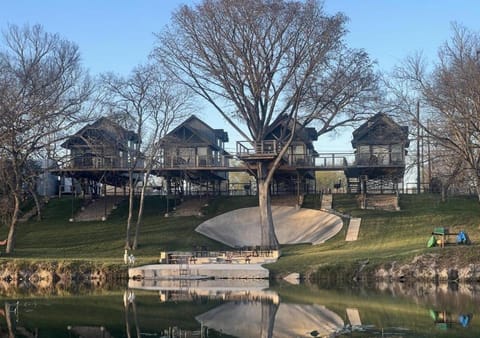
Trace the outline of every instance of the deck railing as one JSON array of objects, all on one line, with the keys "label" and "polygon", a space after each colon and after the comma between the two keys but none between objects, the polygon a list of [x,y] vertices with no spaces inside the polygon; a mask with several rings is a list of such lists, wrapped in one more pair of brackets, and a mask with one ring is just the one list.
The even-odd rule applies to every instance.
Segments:
[{"label": "deck railing", "polygon": [[251,156],[263,156],[267,155],[270,156],[277,155],[279,150],[278,143],[276,140],[265,140],[261,142],[239,141],[237,143],[237,155],[239,158]]},{"label": "deck railing", "polygon": [[[342,170],[348,167],[366,167],[405,166],[405,161],[402,153],[375,153],[359,154],[343,152],[344,153],[320,153],[315,155],[299,154],[289,154],[284,156],[289,166],[303,168],[308,168],[322,170],[334,169]],[[164,169],[171,169],[221,168],[226,170],[233,167],[229,160],[230,156],[223,156],[217,157],[206,155],[198,155],[190,158],[178,156],[171,156],[160,159],[154,167]],[[123,159],[117,158],[83,157],[76,157],[63,162],[59,165],[65,169],[92,170],[126,170],[131,169],[132,164]],[[278,153],[278,141],[270,140],[258,143],[242,142],[237,142],[237,157],[241,160],[249,157],[252,159],[268,156],[275,157]],[[139,160],[136,164],[135,169],[143,169],[145,165],[143,160]]]},{"label": "deck railing", "polygon": [[355,154],[351,153],[319,153],[315,160],[315,167],[324,168],[338,168],[339,170],[343,169],[348,166],[354,164],[355,160]]}]

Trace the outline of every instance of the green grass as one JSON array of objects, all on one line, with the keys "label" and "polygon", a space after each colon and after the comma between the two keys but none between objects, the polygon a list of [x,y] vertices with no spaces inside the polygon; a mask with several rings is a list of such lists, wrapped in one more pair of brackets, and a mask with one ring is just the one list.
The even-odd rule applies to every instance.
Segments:
[{"label": "green grass", "polygon": [[[8,257],[29,260],[82,260],[95,261],[115,264],[123,261],[128,207],[127,202],[122,202],[106,222],[97,221],[87,222],[68,222],[72,212],[72,201],[70,197],[61,199],[52,199],[44,210],[44,217],[42,221],[32,220],[26,223],[19,223],[14,255]],[[165,218],[166,202],[163,197],[149,197],[145,204],[145,215],[141,230],[140,243],[135,255],[139,263],[157,261],[161,250],[190,250],[195,246],[205,246],[212,249],[226,248],[221,244],[194,232],[195,227],[205,219],[204,217],[173,217]],[[81,205],[80,201],[74,201],[74,209]]]},{"label": "green grass", "polygon": [[[367,260],[373,265],[387,262],[409,260],[418,254],[434,252],[444,257],[460,257],[465,260],[478,261],[478,243],[480,239],[478,232],[478,226],[480,222],[480,206],[476,198],[462,197],[452,197],[445,203],[440,203],[438,195],[400,195],[400,211],[396,212],[372,210],[362,210],[357,207],[354,195],[334,195],[333,207],[337,210],[355,217],[361,217],[362,221],[358,240],[354,242],[345,242],[346,226],[332,239],[321,245],[301,245],[287,246],[282,249],[283,257],[276,263],[268,266],[274,273],[299,272],[311,272],[320,267],[330,266],[330,271],[347,270],[352,266],[358,265],[357,262]],[[444,248],[427,248],[426,243],[434,227],[448,227],[452,231],[466,230],[474,244],[469,246],[448,246]]]},{"label": "green grass", "polygon": [[[309,244],[283,246],[281,260],[267,267],[276,275],[291,272],[314,272],[320,267],[326,271],[348,270],[360,261],[368,259],[372,264],[408,260],[419,254],[433,252],[445,257],[454,257],[468,261],[477,261],[480,236],[477,231],[480,221],[480,205],[475,198],[453,197],[441,204],[437,195],[401,195],[400,200],[401,211],[393,212],[357,209],[354,195],[334,195],[333,207],[340,211],[362,219],[359,238],[356,242],[345,242],[346,226],[332,239],[323,244],[314,246]],[[69,260],[83,260],[108,264],[117,264],[123,261],[127,208],[126,201],[104,222],[69,222],[72,212],[80,207],[82,201],[68,198],[52,199],[45,208],[42,221],[33,220],[19,224],[15,252],[5,259],[20,259],[28,261]],[[157,196],[147,198],[139,246],[135,253],[138,264],[157,262],[161,250],[190,250],[196,246],[205,246],[212,250],[227,249],[225,245],[209,239],[195,232],[195,227],[208,218],[234,209],[258,205],[256,197],[221,197],[211,200],[204,209],[205,216],[177,217],[165,218],[166,202],[164,197]],[[445,248],[425,248],[433,227],[447,226],[452,231],[466,230],[474,244],[470,246],[449,246]],[[318,207],[318,201],[312,196],[307,196],[304,207]],[[7,230],[4,226],[0,235],[5,236]]]}]

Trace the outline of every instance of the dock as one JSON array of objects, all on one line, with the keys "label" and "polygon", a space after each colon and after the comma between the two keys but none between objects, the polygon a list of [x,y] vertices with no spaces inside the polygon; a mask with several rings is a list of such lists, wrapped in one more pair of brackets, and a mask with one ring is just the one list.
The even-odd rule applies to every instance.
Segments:
[{"label": "dock", "polygon": [[211,264],[155,264],[133,267],[128,270],[129,278],[132,279],[157,280],[169,280],[222,279],[269,279],[269,271],[260,264],[239,264],[217,263]]}]

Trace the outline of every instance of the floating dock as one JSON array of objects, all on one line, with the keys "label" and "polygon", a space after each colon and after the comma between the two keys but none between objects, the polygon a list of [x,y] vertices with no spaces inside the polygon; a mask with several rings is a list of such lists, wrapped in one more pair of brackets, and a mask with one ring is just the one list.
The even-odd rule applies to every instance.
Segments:
[{"label": "floating dock", "polygon": [[130,268],[128,272],[130,279],[158,280],[205,279],[269,279],[269,271],[260,264],[227,264],[217,263],[215,264],[154,264]]}]

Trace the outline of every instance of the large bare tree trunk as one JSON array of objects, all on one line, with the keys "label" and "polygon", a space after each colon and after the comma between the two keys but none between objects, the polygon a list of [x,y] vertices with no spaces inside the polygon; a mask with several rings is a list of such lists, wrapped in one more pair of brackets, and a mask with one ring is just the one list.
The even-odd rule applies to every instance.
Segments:
[{"label": "large bare tree trunk", "polygon": [[274,225],[272,213],[271,208],[271,201],[269,187],[271,181],[266,179],[267,163],[262,162],[258,162],[258,174],[257,183],[259,207],[260,220],[261,238],[261,246],[268,248],[278,248],[279,243],[276,235]]},{"label": "large bare tree trunk", "polygon": [[41,204],[37,194],[34,188],[30,187],[30,193],[34,201],[37,213],[36,217],[38,221],[41,221],[42,217]]},{"label": "large bare tree trunk", "polygon": [[[480,202],[480,177],[478,174],[475,178],[475,187],[478,201]],[[478,168],[477,171],[478,173]]]},{"label": "large bare tree trunk", "polygon": [[133,215],[134,192],[133,174],[131,169],[129,172],[129,209],[128,213],[126,230],[125,247],[127,249],[131,249],[130,238],[130,234]]},{"label": "large bare tree trunk", "polygon": [[138,239],[142,222],[144,208],[144,204],[146,188],[147,183],[149,175],[149,173],[148,173],[146,174],[145,174],[143,183],[140,196],[139,207],[136,224],[135,233],[132,249],[134,249],[135,250],[138,246]]},{"label": "large bare tree trunk", "polygon": [[15,244],[16,228],[16,226],[18,222],[18,218],[20,210],[20,197],[19,195],[18,190],[14,193],[14,207],[11,220],[10,222],[10,226],[8,235],[7,240],[6,253],[9,254],[13,252]]},{"label": "large bare tree trunk", "polygon": [[12,322],[11,313],[12,313],[10,304],[7,302],[5,302],[5,311],[4,309],[5,315],[5,319],[7,324],[8,332],[8,338],[14,338],[15,336],[13,321]]}]

